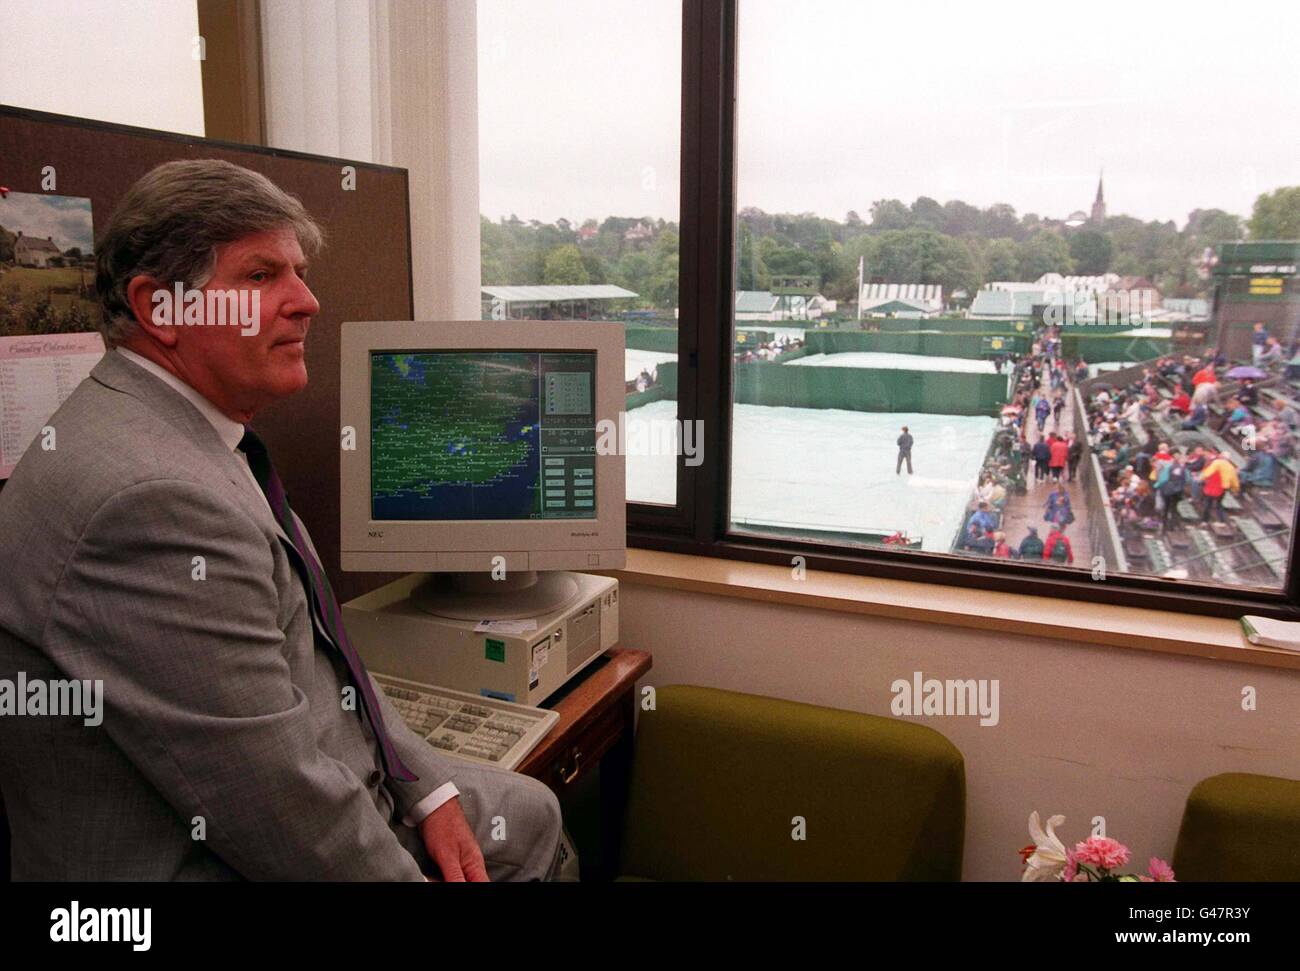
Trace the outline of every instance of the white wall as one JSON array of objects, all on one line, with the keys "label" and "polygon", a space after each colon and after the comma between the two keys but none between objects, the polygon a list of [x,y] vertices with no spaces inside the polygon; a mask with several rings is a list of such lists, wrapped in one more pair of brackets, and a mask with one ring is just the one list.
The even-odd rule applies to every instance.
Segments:
[{"label": "white wall", "polygon": [[[654,588],[622,581],[621,644],[653,652],[654,666],[641,684],[701,684],[891,717],[891,682],[920,670],[926,678],[1000,679],[1000,724],[982,728],[973,717],[914,718],[942,732],[964,754],[967,779],[967,821],[964,877],[968,880],[1016,880],[1021,872],[1017,850],[1029,842],[1026,823],[1030,810],[1067,816],[1061,831],[1068,844],[1088,836],[1092,816],[1105,816],[1108,835],[1127,843],[1143,870],[1150,855],[1171,858],[1186,796],[1196,781],[1221,772],[1240,770],[1300,779],[1300,677],[1290,671],[891,620]],[[1242,688],[1257,689],[1258,711],[1242,711]]]},{"label": "white wall", "polygon": [[200,60],[195,56],[198,21],[196,4],[190,0],[5,0],[0,6],[0,103],[104,121],[201,136],[204,130]]}]

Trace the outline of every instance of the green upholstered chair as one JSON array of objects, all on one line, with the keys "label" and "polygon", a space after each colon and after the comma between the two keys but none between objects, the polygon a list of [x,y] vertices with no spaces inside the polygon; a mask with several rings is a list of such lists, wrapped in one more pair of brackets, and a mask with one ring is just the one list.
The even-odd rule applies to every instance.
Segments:
[{"label": "green upholstered chair", "polygon": [[[657,689],[656,710],[639,712],[628,805],[618,871],[622,878],[683,881],[960,880],[965,819],[965,778],[962,754],[939,732],[912,722],[704,687],[670,686]],[[798,825],[801,816],[805,840],[792,838]]]},{"label": "green upholstered chair", "polygon": [[1181,881],[1300,881],[1300,781],[1254,774],[1230,773],[1213,776],[1198,783],[1188,797],[1178,836],[1173,863],[1176,878]]}]

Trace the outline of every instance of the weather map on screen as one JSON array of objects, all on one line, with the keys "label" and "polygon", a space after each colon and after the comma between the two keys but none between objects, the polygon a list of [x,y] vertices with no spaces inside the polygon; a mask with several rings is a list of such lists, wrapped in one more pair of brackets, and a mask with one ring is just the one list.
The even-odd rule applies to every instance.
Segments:
[{"label": "weather map on screen", "polygon": [[594,518],[596,514],[595,459],[596,424],[594,404],[596,355],[590,352],[440,351],[436,352],[371,352],[371,508],[373,520],[484,520]]}]

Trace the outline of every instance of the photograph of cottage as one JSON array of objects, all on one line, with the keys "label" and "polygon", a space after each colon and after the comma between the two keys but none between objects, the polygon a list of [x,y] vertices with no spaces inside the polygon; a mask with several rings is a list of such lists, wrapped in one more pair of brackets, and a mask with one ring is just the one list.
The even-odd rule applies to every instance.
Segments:
[{"label": "photograph of cottage", "polygon": [[11,191],[0,195],[0,336],[18,336],[35,333],[73,333],[97,330],[98,311],[94,296],[94,251],[91,201],[87,198]]}]

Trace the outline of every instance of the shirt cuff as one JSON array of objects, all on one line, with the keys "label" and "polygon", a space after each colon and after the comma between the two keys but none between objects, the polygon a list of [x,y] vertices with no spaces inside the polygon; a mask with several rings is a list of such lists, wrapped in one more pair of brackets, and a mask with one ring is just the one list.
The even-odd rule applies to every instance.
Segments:
[{"label": "shirt cuff", "polygon": [[402,820],[403,824],[412,828],[416,828],[429,815],[451,799],[459,795],[459,791],[453,782],[447,782],[437,788],[418,802]]}]

